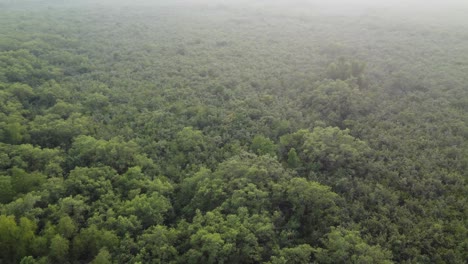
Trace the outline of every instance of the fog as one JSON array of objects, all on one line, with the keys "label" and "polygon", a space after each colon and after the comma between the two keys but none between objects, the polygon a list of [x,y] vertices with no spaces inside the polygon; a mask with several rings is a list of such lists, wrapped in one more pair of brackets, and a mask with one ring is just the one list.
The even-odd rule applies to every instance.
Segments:
[{"label": "fog", "polygon": [[137,0],[133,1],[125,0],[118,1],[104,0],[99,1],[82,1],[90,3],[98,3],[134,5],[159,5],[163,4],[182,5],[196,5],[217,6],[221,5],[243,7],[264,7],[268,8],[275,7],[280,7],[285,8],[285,12],[290,10],[288,9],[303,8],[309,9],[312,8],[336,10],[338,13],[342,10],[354,10],[359,11],[371,9],[379,9],[407,11],[413,11],[417,12],[430,10],[437,11],[441,11],[454,10],[460,8],[468,9],[468,1],[462,0],[376,0],[372,1],[368,0],[159,0],[155,1],[145,0]]},{"label": "fog", "polygon": [[336,12],[341,13],[343,10],[360,12],[372,10],[379,10],[409,12],[420,12],[433,11],[437,12],[458,11],[466,11],[468,8],[468,1],[464,0],[364,0],[132,0],[77,0],[73,1],[69,0],[24,0],[20,1],[6,0],[0,0],[0,4],[4,6],[15,5],[30,5],[32,4],[54,6],[67,5],[86,5],[90,6],[94,5],[129,6],[156,6],[160,5],[185,6],[203,6],[207,7],[218,6],[234,7],[255,8],[275,8],[280,7],[286,12],[299,8],[307,10],[325,10],[329,12]]},{"label": "fog", "polygon": [[410,23],[425,23],[436,26],[440,24],[458,26],[468,26],[468,1],[464,0],[347,0],[158,0],[154,1],[146,0],[136,0],[132,1],[128,0],[108,0],[92,1],[84,0],[82,1],[56,1],[62,3],[72,3],[76,5],[83,4],[90,6],[99,5],[134,7],[156,6],[175,7],[186,9],[194,8],[219,9],[238,9],[246,11],[244,12],[253,11],[258,12],[262,15],[271,15],[314,16],[318,15],[331,16],[345,16],[349,17],[372,16],[382,17]]}]

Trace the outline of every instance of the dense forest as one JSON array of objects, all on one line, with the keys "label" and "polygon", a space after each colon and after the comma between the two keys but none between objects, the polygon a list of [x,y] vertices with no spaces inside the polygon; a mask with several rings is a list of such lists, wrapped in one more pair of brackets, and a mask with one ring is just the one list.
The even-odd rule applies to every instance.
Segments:
[{"label": "dense forest", "polygon": [[236,4],[159,1],[148,5],[137,0],[136,4],[30,0],[26,1],[0,1],[0,263],[271,263],[467,263],[468,254],[468,20],[462,16],[468,9],[403,11],[388,9],[319,8],[302,2],[284,7],[279,1]]}]

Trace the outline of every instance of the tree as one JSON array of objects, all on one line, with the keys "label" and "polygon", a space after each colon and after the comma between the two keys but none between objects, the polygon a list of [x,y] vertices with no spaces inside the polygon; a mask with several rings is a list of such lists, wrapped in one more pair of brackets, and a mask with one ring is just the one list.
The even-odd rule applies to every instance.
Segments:
[{"label": "tree", "polygon": [[139,166],[145,169],[151,169],[154,165],[150,159],[140,154],[140,147],[133,141],[126,142],[120,137],[116,137],[109,140],[110,141],[96,139],[90,136],[81,135],[75,138],[69,153],[68,167],[73,168],[78,166],[82,167],[99,166],[106,165],[114,169],[119,173],[122,174],[126,172],[128,168],[135,166]]},{"label": "tree", "polygon": [[[197,208],[204,212],[212,210],[222,205],[228,212],[235,212],[238,207],[248,207],[268,210],[271,206],[271,200],[265,197],[265,193],[272,195],[273,189],[278,184],[291,177],[290,173],[284,169],[276,159],[268,155],[262,156],[258,156],[248,153],[244,153],[228,160],[220,164],[214,172],[204,169],[190,178],[185,179],[181,185],[184,190],[191,188],[186,194],[184,200],[189,202],[183,210],[187,212],[194,212]],[[235,206],[230,209],[229,206]]]},{"label": "tree", "polygon": [[54,263],[64,263],[66,260],[68,256],[69,246],[69,241],[60,235],[58,234],[53,237],[50,243],[50,249],[49,256]]},{"label": "tree", "polygon": [[166,213],[171,207],[171,205],[167,198],[157,193],[152,193],[150,194],[143,194],[135,196],[133,199],[125,202],[120,209],[123,215],[128,216],[134,215],[138,217],[142,224],[143,230],[153,225],[162,224]]},{"label": "tree", "polygon": [[261,135],[256,135],[253,139],[250,147],[253,152],[258,155],[265,155],[276,156],[277,147],[276,146],[273,141]]},{"label": "tree", "polygon": [[311,258],[313,250],[313,249],[310,245],[306,244],[303,244],[298,246],[289,248],[282,248],[279,252],[277,256],[272,256],[271,261],[267,263],[274,264],[290,264],[288,263],[297,264],[306,264],[311,263]]},{"label": "tree", "polygon": [[39,263],[31,256],[28,256],[23,258],[22,258],[20,262],[20,264],[35,264]]},{"label": "tree", "polygon": [[34,94],[34,90],[29,85],[22,83],[14,83],[10,85],[9,86],[7,90],[8,91],[15,96],[22,105],[26,108],[28,108],[30,100],[33,98]]},{"label": "tree", "polygon": [[326,72],[327,77],[334,80],[342,80],[344,81],[352,78],[356,79],[359,86],[364,86],[364,79],[363,75],[366,65],[365,63],[359,61],[353,60],[349,61],[342,57],[337,61],[330,64],[329,65]]},{"label": "tree", "polygon": [[0,211],[5,214],[10,215],[15,215],[17,218],[26,217],[29,219],[33,219],[39,217],[43,211],[42,209],[37,207],[37,203],[41,200],[41,196],[33,192],[31,192],[21,196],[15,200],[3,206],[3,207]]},{"label": "tree", "polygon": [[360,116],[366,111],[367,104],[364,100],[366,98],[356,86],[347,82],[340,80],[332,81],[334,80],[326,80],[319,83],[316,88],[312,91],[311,96],[304,102],[304,107],[313,114],[318,114],[319,119],[330,125],[344,128],[344,121]]},{"label": "tree", "polygon": [[300,163],[300,161],[296,151],[295,148],[291,148],[289,152],[288,153],[287,163],[289,168],[294,169],[298,167]]},{"label": "tree", "polygon": [[17,122],[12,122],[14,123],[9,123],[4,127],[3,140],[4,142],[12,144],[18,144],[22,142],[25,134],[26,133],[26,129],[21,123]]},{"label": "tree", "polygon": [[36,224],[24,217],[19,218],[19,224],[16,223],[14,216],[0,215],[0,247],[2,250],[2,254],[0,255],[0,259],[6,263],[18,263],[30,250],[35,238]]},{"label": "tree", "polygon": [[293,178],[285,185],[286,193],[286,201],[288,201],[291,207],[286,209],[285,214],[288,220],[286,226],[291,229],[297,230],[299,238],[312,245],[316,244],[319,239],[328,231],[330,227],[338,223],[340,218],[340,208],[338,207],[339,199],[338,195],[330,190],[330,187],[325,186],[313,181],[309,181],[303,178]]},{"label": "tree", "polygon": [[14,263],[21,256],[17,250],[17,236],[19,232],[19,229],[15,221],[14,216],[10,216],[0,215],[0,247],[2,250],[1,260],[7,263]]},{"label": "tree", "polygon": [[31,143],[43,147],[52,148],[61,147],[65,149],[69,149],[73,139],[79,135],[85,135],[90,133],[93,129],[93,122],[89,116],[84,116],[79,113],[72,113],[68,118],[64,119],[59,115],[55,114],[40,115],[36,116],[32,122],[30,122],[30,127],[29,134],[31,139]]},{"label": "tree", "polygon": [[160,225],[156,225],[146,229],[144,233],[140,236],[138,240],[139,252],[137,255],[137,260],[143,263],[176,263],[179,253],[176,248],[176,244],[179,237],[179,232],[175,229]]},{"label": "tree", "polygon": [[10,170],[11,178],[11,182],[12,186],[16,193],[27,193],[35,189],[39,189],[46,180],[46,176],[36,172],[30,174],[19,168],[14,167]]},{"label": "tree", "polygon": [[310,135],[306,139],[304,143],[304,152],[309,161],[318,165],[318,170],[322,172],[331,173],[335,172],[341,169],[350,170],[362,170],[365,166],[366,158],[370,153],[370,149],[366,143],[349,135],[349,130],[341,130],[336,127],[328,127],[324,128],[320,127],[316,127]]},{"label": "tree", "polygon": [[64,183],[66,190],[66,194],[72,196],[80,194],[84,196],[91,201],[95,201],[104,195],[113,190],[111,180],[116,177],[116,171],[109,167],[91,168],[84,168],[78,167],[71,171],[68,177]]},{"label": "tree", "polygon": [[15,192],[11,183],[11,177],[9,176],[0,176],[0,203],[7,203],[13,200],[14,196],[15,196]]},{"label": "tree", "polygon": [[68,239],[72,238],[75,233],[77,230],[77,229],[76,225],[71,217],[67,215],[66,215],[62,217],[61,217],[57,225],[57,232],[63,237]]},{"label": "tree", "polygon": [[86,198],[82,196],[78,195],[76,196],[71,196],[59,199],[57,203],[58,209],[56,213],[58,218],[62,217],[62,216],[66,215],[70,216],[77,225],[83,224],[88,216],[90,209],[90,205],[86,203]]},{"label": "tree", "polygon": [[36,173],[41,172],[49,177],[58,176],[62,176],[63,171],[61,167],[64,160],[64,154],[62,150],[36,147],[29,144],[23,144],[14,146],[10,145],[4,145],[0,144],[0,149],[9,155],[10,159],[10,166],[6,168],[16,167],[30,173]]},{"label": "tree", "polygon": [[187,251],[182,253],[181,261],[188,263],[257,263],[271,253],[271,240],[274,235],[274,228],[269,218],[265,215],[249,214],[247,208],[240,208],[236,214],[223,215],[219,210],[217,210],[203,214],[198,210],[191,224],[181,223],[179,228],[186,231],[180,235],[189,235]]},{"label": "tree", "polygon": [[315,258],[318,263],[385,263],[393,263],[391,260],[391,253],[387,250],[383,249],[379,246],[370,246],[362,239],[357,231],[350,231],[340,227],[336,228],[333,228],[323,241],[325,248],[316,248],[314,254]]},{"label": "tree", "polygon": [[105,247],[109,250],[113,251],[118,246],[119,240],[117,236],[113,232],[106,230],[98,229],[95,225],[91,225],[90,227],[82,229],[78,235],[74,237],[73,242],[72,256],[76,259],[84,261],[91,261],[99,254],[101,249]]},{"label": "tree", "polygon": [[287,162],[289,157],[288,158],[289,153],[293,148],[297,155],[300,160],[306,161],[306,157],[304,153],[305,148],[304,147],[304,143],[309,136],[311,132],[306,129],[302,129],[293,133],[284,135],[280,137],[279,150],[280,157],[283,162]]},{"label": "tree", "polygon": [[112,264],[112,260],[111,256],[109,252],[106,248],[101,248],[99,251],[98,255],[95,257],[91,263],[92,264]]}]

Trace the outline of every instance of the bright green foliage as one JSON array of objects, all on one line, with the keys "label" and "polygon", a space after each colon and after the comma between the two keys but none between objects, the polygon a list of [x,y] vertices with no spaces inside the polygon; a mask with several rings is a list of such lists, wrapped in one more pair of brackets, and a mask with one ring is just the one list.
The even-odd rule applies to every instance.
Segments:
[{"label": "bright green foliage", "polygon": [[52,239],[50,243],[50,251],[49,256],[54,263],[62,263],[67,260],[69,249],[69,241],[61,236],[62,235],[57,235],[52,238]]},{"label": "bright green foliage", "polygon": [[41,116],[37,116],[30,124],[31,128],[29,132],[31,139],[31,143],[42,147],[53,148],[60,147],[65,148],[69,148],[74,137],[84,134],[88,134],[93,128],[91,124],[92,122],[89,117],[77,113],[73,113],[65,119],[58,115],[54,114],[49,114]]},{"label": "bright green foliage", "polygon": [[296,247],[289,248],[285,248],[281,249],[278,255],[279,256],[272,256],[271,261],[268,263],[275,264],[287,264],[291,263],[298,264],[306,264],[311,262],[311,258],[313,250],[311,246],[307,244],[303,244]]},{"label": "bright green foliage", "polygon": [[267,197],[271,197],[274,193],[271,193],[278,183],[282,182],[290,177],[289,173],[271,156],[262,156],[258,157],[247,153],[240,156],[237,156],[221,164],[217,170],[212,173],[206,170],[202,170],[192,178],[187,178],[182,184],[185,188],[195,190],[184,193],[193,196],[188,196],[185,200],[190,201],[185,210],[191,212],[197,209],[204,211],[208,211],[216,208],[221,205],[228,211],[234,212],[240,207],[245,207],[255,210],[272,209],[271,200]]},{"label": "bright green foliage", "polygon": [[312,91],[309,99],[305,103],[305,107],[310,107],[313,112],[319,115],[320,120],[326,120],[328,124],[335,126],[344,127],[347,120],[351,119],[365,112],[367,103],[361,91],[354,85],[344,81],[338,80],[336,81],[326,80],[317,84],[318,86]]},{"label": "bright green foliage", "polygon": [[29,256],[22,258],[20,264],[34,264],[38,263],[32,256]]},{"label": "bright green foliage", "polygon": [[138,261],[145,263],[174,263],[178,256],[178,252],[175,246],[176,246],[178,235],[178,231],[175,229],[170,229],[164,226],[158,225],[149,228],[143,233],[139,241],[139,252],[137,256]]},{"label": "bright green foliage", "polygon": [[14,95],[23,106],[28,106],[29,101],[33,99],[34,95],[34,91],[32,87],[26,84],[22,83],[14,83],[8,87],[7,91]]},{"label": "bright green foliage", "polygon": [[130,167],[126,173],[116,178],[112,183],[120,192],[121,196],[125,198],[131,198],[132,193],[136,193],[138,190],[138,193],[146,193],[157,192],[166,194],[173,191],[173,187],[164,177],[158,178],[150,178],[143,173],[140,167]]},{"label": "bright green foliage", "polygon": [[298,171],[309,173],[313,172],[323,173],[328,175],[339,174],[346,174],[355,175],[367,169],[366,162],[371,155],[371,150],[366,143],[350,135],[349,130],[342,130],[337,127],[319,127],[314,128],[312,132],[305,130],[301,130],[294,133],[283,136],[280,140],[280,151],[282,158],[290,167],[294,168]]},{"label": "bright green foliage", "polygon": [[327,128],[316,127],[306,139],[304,143],[304,151],[309,161],[318,165],[318,169],[323,171],[332,172],[341,169],[351,169],[356,170],[364,166],[370,150],[366,143],[355,138],[349,134],[349,130],[341,130],[336,127],[325,127]]},{"label": "bright green foliage", "polygon": [[13,216],[8,217],[1,214],[0,219],[0,246],[2,249],[2,261],[11,263],[15,261],[19,256],[17,249],[17,236],[19,232],[17,225]]},{"label": "bright green foliage", "polygon": [[[187,188],[187,195],[191,194],[193,198],[184,198],[191,203],[184,209],[188,212],[196,208],[208,211],[219,208],[226,212],[235,213],[239,210],[248,210],[253,213],[259,213],[277,210],[277,228],[286,229],[295,234],[296,239],[314,243],[327,232],[329,226],[334,225],[339,219],[338,196],[327,187],[301,178],[294,178],[269,156],[258,157],[248,155],[235,158],[222,164],[214,173],[204,170],[192,178],[188,178],[183,186]],[[190,193],[190,189],[199,191]]]},{"label": "bright green foliage", "polygon": [[298,236],[308,243],[313,244],[321,237],[324,235],[325,230],[339,222],[339,208],[336,203],[337,203],[338,197],[336,193],[331,192],[329,187],[324,186],[316,182],[312,182],[302,178],[293,178],[286,186],[286,192],[287,200],[290,204],[292,213],[290,216],[287,226],[298,231]]},{"label": "bright green foliage", "polygon": [[70,216],[73,220],[74,222],[79,223],[83,223],[85,219],[85,214],[89,211],[90,207],[89,205],[85,203],[85,198],[82,196],[77,196],[71,197],[73,196],[62,198],[57,202],[58,212],[57,211],[58,217],[65,215],[66,215]]},{"label": "bright green foliage", "polygon": [[391,253],[388,251],[383,249],[379,246],[370,246],[359,236],[359,232],[355,231],[350,231],[343,228],[335,228],[328,234],[326,239],[324,242],[325,248],[320,248],[315,250],[315,258],[318,263],[393,263],[391,260]]},{"label": "bright green foliage", "polygon": [[17,168],[18,167],[14,167],[10,170],[11,178],[11,183],[15,193],[27,193],[33,190],[38,189],[39,189],[44,182],[45,182],[46,178],[45,176],[39,173],[32,173],[30,174],[21,169]]},{"label": "bright green foliage", "polygon": [[20,195],[20,197],[11,202],[7,204],[2,208],[1,212],[8,215],[15,215],[18,219],[22,216],[26,217],[30,219],[33,219],[37,217],[42,213],[42,208],[36,208],[37,202],[41,200],[41,197],[33,192],[31,192],[25,195]]},{"label": "bright green foliage", "polygon": [[280,148],[280,155],[281,159],[287,161],[289,152],[294,147],[295,151],[299,158],[305,160],[304,147],[304,141],[305,143],[307,137],[309,137],[311,132],[310,131],[305,129],[301,129],[293,133],[284,135],[280,139],[279,150]]},{"label": "bright green foliage", "polygon": [[21,142],[24,136],[22,135],[24,134],[26,129],[18,122],[13,123],[9,121],[9,124],[4,127],[4,134],[3,132],[4,141],[7,143],[13,144],[17,144]]},{"label": "bright green foliage", "polygon": [[134,215],[138,217],[142,224],[144,229],[145,229],[153,225],[162,224],[164,219],[164,215],[171,207],[169,201],[165,197],[160,195],[157,193],[153,193],[148,195],[144,194],[138,195],[131,200],[127,201],[122,205],[121,210],[123,215],[129,216]]},{"label": "bright green foliage", "polygon": [[35,238],[36,225],[31,221],[24,217],[19,219],[19,224],[16,223],[14,216],[10,216],[0,215],[0,248],[2,249],[2,253],[0,259],[1,260],[6,263],[16,263],[20,261],[31,249],[32,244]]},{"label": "bright green foliage", "polygon": [[[203,216],[198,210],[192,224],[186,228],[190,235],[190,249],[183,256],[182,261],[189,263],[199,263],[203,262],[210,263],[252,263],[260,260],[262,253],[267,254],[271,250],[270,246],[267,242],[273,234],[273,226],[268,223],[268,217],[261,215],[253,215],[249,216],[245,208],[241,208],[237,214],[224,216],[218,211],[210,212]],[[265,243],[263,247],[259,243]]]},{"label": "bright green foliage", "polygon": [[31,85],[36,85],[48,79],[53,78],[53,76],[57,74],[58,69],[48,66],[46,62],[31,54],[28,50],[21,49],[16,51],[2,52],[0,55],[1,66],[0,76],[4,77],[6,81],[14,83],[15,82],[22,82]]},{"label": "bright green foliage", "polygon": [[104,248],[102,248],[99,252],[97,256],[95,257],[91,263],[92,264],[110,264],[112,263],[111,258],[111,256],[108,250]]},{"label": "bright green foliage", "polygon": [[100,168],[77,168],[71,171],[68,178],[65,183],[66,193],[69,195],[74,195],[81,194],[83,195],[92,201],[96,201],[103,195],[107,193],[112,191],[112,187],[111,180],[116,176],[115,171],[108,167],[104,167]]},{"label": "bright green foliage", "polygon": [[158,153],[158,159],[162,159],[162,168],[164,173],[179,182],[181,176],[181,172],[190,173],[197,171],[203,164],[206,166],[214,166],[213,162],[216,160],[208,153],[213,154],[215,150],[212,141],[202,133],[203,132],[192,127],[184,127],[183,129],[174,133],[174,138],[170,144],[164,141],[159,142],[158,146],[160,150]]},{"label": "bright green foliage", "polygon": [[3,163],[2,169],[6,170],[15,167],[30,172],[42,172],[47,176],[62,176],[63,169],[62,168],[64,159],[63,152],[57,149],[52,149],[36,147],[29,144],[24,144],[13,146],[0,143],[0,148],[5,154],[5,160]]},{"label": "bright green foliage", "polygon": [[253,138],[252,143],[250,147],[252,151],[258,155],[266,155],[275,156],[276,154],[276,150],[277,148],[273,141],[261,135],[258,135]]},{"label": "bright green foliage", "polygon": [[123,142],[121,138],[114,138],[109,141],[99,140],[89,136],[80,136],[75,139],[69,152],[70,158],[69,162],[71,167],[80,166],[93,166],[106,165],[112,167],[120,173],[125,172],[129,167],[137,165],[152,167],[152,162],[140,154],[138,145],[134,142]]},{"label": "bright green foliage", "polygon": [[113,232],[99,229],[93,225],[87,228],[82,229],[78,235],[74,237],[73,242],[73,254],[75,258],[85,261],[89,261],[95,258],[99,253],[104,246],[110,250],[114,250],[118,245],[119,241],[117,236]]},{"label": "bright green foliage", "polygon": [[73,236],[77,230],[76,225],[73,220],[73,219],[67,215],[59,219],[57,226],[57,232],[62,236],[69,239],[73,237]]}]

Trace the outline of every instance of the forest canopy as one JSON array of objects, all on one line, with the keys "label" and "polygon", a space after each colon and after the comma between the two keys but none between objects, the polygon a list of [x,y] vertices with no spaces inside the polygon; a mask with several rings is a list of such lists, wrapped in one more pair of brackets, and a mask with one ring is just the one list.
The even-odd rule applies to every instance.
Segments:
[{"label": "forest canopy", "polygon": [[212,1],[84,1],[0,1],[0,263],[282,263],[465,263],[468,259],[468,73],[468,6],[450,0],[446,4],[412,1],[410,5],[360,1],[355,6],[338,1],[245,1],[216,3]]}]

